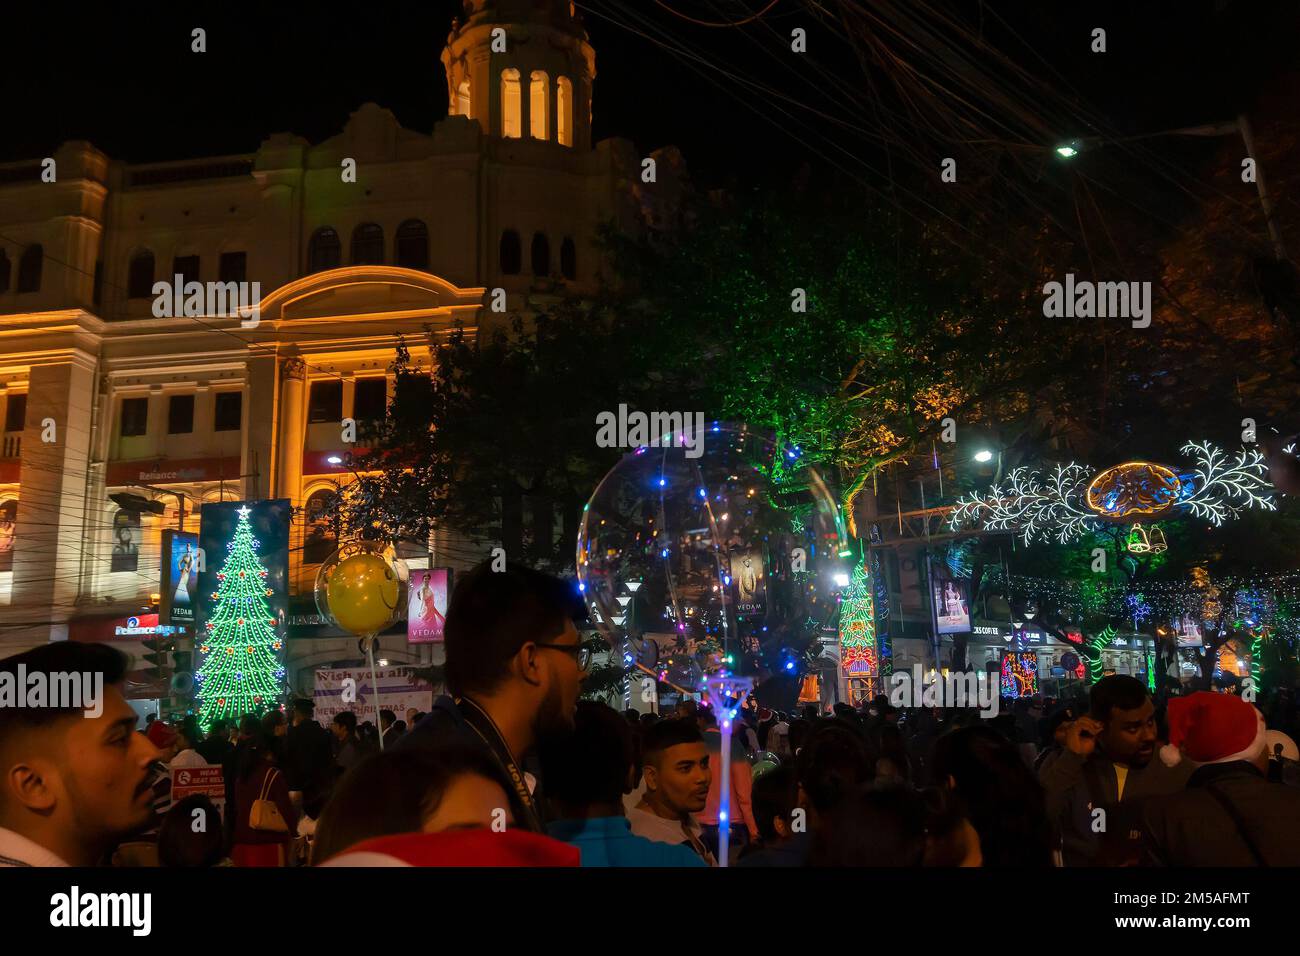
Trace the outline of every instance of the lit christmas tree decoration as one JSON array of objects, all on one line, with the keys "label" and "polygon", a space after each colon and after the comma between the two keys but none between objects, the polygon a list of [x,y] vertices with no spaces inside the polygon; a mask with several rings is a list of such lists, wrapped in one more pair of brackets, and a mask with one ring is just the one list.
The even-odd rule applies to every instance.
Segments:
[{"label": "lit christmas tree decoration", "polygon": [[[258,709],[262,701],[276,701],[284,695],[284,669],[278,653],[282,645],[276,635],[263,579],[268,572],[258,564],[258,541],[254,539],[248,518],[249,508],[240,508],[235,533],[228,546],[228,556],[218,577],[220,584],[210,618],[204,623],[209,637],[200,649],[203,659],[195,674],[198,689],[196,697],[200,722],[205,728],[218,718],[237,718],[243,714]],[[235,669],[235,654],[237,646],[246,653]],[[238,610],[252,604],[254,613]]]},{"label": "lit christmas tree decoration", "polygon": [[840,614],[841,665],[845,674],[850,677],[873,678],[879,676],[878,653],[876,643],[873,587],[863,558],[851,573],[849,586],[844,590]]}]

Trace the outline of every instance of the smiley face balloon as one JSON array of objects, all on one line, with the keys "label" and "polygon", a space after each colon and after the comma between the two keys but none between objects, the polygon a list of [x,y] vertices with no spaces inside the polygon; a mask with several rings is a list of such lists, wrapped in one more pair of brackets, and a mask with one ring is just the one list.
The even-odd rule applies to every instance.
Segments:
[{"label": "smiley face balloon", "polygon": [[399,603],[400,585],[399,574],[381,555],[373,553],[357,553],[345,558],[332,568],[325,583],[329,613],[343,629],[358,635],[373,634],[383,630],[395,619]]}]

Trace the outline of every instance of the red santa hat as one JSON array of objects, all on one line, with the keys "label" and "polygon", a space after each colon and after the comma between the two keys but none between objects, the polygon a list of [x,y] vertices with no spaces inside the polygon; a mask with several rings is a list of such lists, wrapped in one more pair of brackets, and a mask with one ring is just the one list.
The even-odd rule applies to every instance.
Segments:
[{"label": "red santa hat", "polygon": [[176,741],[177,732],[161,720],[155,720],[150,725],[146,735],[149,741],[157,748],[161,750],[166,748]]},{"label": "red santa hat", "polygon": [[1251,704],[1234,695],[1201,691],[1188,696],[1170,699],[1168,710],[1169,744],[1160,749],[1161,760],[1168,766],[1175,766],[1185,756],[1196,764],[1208,764],[1255,760],[1264,749],[1266,742],[1266,727],[1261,713]]},{"label": "red santa hat", "polygon": [[413,833],[379,837],[361,842],[320,865],[327,867],[575,867],[580,865],[580,851],[575,847],[543,835],[521,830],[494,831],[487,829],[468,829],[428,833]]}]

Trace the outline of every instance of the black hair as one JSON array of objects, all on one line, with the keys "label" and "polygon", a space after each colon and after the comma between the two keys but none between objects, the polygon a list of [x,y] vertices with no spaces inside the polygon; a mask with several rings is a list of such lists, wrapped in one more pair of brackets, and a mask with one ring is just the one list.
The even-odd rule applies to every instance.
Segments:
[{"label": "black hair", "polygon": [[841,725],[829,724],[814,731],[799,754],[796,763],[797,778],[814,809],[820,814],[827,813],[849,794],[871,781],[874,775],[874,765],[865,743],[859,735]]},{"label": "black hair", "polygon": [[773,841],[779,838],[774,823],[774,818],[779,817],[789,825],[797,802],[797,786],[793,767],[780,766],[763,773],[753,781],[751,794],[752,810],[761,838],[765,841]]},{"label": "black hair", "polygon": [[[78,694],[83,689],[81,674],[101,674],[104,687],[121,683],[126,673],[127,657],[109,645],[63,641],[43,645],[37,648],[0,661],[0,674],[8,674],[18,693],[25,693],[27,688],[19,683],[20,665],[28,677],[39,673],[46,677],[52,697],[56,686],[62,682],[54,675],[63,674],[75,676]],[[93,701],[80,701],[81,706],[45,707],[0,706],[0,747],[12,739],[19,739],[34,731],[49,728],[64,720],[82,716]]]},{"label": "black hair", "polygon": [[251,737],[257,735],[261,729],[261,721],[257,714],[251,712],[243,714],[240,718],[239,727],[239,735],[245,737]]},{"label": "black hair", "polygon": [[307,719],[311,719],[314,714],[314,703],[311,699],[305,698],[298,698],[293,701],[292,707],[295,713]]},{"label": "black hair", "polygon": [[933,780],[942,786],[951,775],[956,790],[968,809],[970,821],[979,835],[984,865],[990,867],[1034,867],[1051,865],[1051,839],[1043,788],[1023,759],[1018,748],[990,727],[975,725],[950,731],[936,740],[932,758]]},{"label": "black hair", "polygon": [[396,723],[396,715],[391,709],[380,709],[379,716],[381,720],[387,719],[388,723],[392,725]]},{"label": "black hair", "polygon": [[882,790],[854,790],[846,794],[825,818],[814,837],[806,865],[816,867],[918,867],[922,865],[925,849],[925,808],[919,796],[908,788],[896,787]]},{"label": "black hair", "polygon": [[708,708],[699,709],[697,719],[706,728],[718,727],[718,722],[717,717],[714,711]]},{"label": "black hair", "polygon": [[340,780],[320,816],[316,832],[314,859],[319,863],[365,840],[381,836],[422,831],[425,820],[437,810],[447,789],[456,778],[465,775],[476,775],[498,783],[507,794],[512,792],[497,763],[481,748],[449,743],[435,748],[415,748],[390,750],[367,757]]},{"label": "black hair", "polygon": [[626,719],[604,703],[580,700],[577,705],[573,733],[544,740],[538,750],[547,796],[568,806],[583,807],[596,803],[619,804],[623,797],[634,758],[633,733]]},{"label": "black hair", "polygon": [[[224,837],[221,817],[210,798],[201,794],[187,797],[177,802],[163,817],[158,832],[158,856],[162,867],[179,867],[190,868],[215,866],[222,859]],[[200,812],[204,821],[204,830],[196,832],[193,825],[197,822],[196,811]]]},{"label": "black hair", "polygon": [[334,716],[333,721],[346,729],[349,734],[357,732],[357,719],[355,713],[348,711],[341,711]]},{"label": "black hair", "polygon": [[223,737],[228,733],[229,727],[229,722],[224,718],[217,718],[211,723],[209,731],[208,738],[219,738]]},{"label": "black hair", "polygon": [[546,642],[564,632],[565,622],[586,620],[585,605],[573,584],[520,565],[508,565],[504,571],[497,572],[485,561],[461,577],[451,597],[445,623],[444,640],[446,658],[445,679],[449,691],[456,696],[474,692],[490,692],[498,686],[508,672],[508,661],[528,642]]},{"label": "black hair", "polygon": [[1116,708],[1130,710],[1139,708],[1148,698],[1149,694],[1145,684],[1134,677],[1127,675],[1113,675],[1101,679],[1092,686],[1089,697],[1090,716],[1104,722],[1109,719],[1112,710]]},{"label": "black hair", "polygon": [[194,715],[187,715],[177,723],[175,730],[186,739],[191,748],[196,744],[202,741],[203,737],[198,722],[198,718]]},{"label": "black hair", "polygon": [[692,718],[677,718],[673,719],[662,719],[645,728],[642,737],[642,766],[653,764],[664,751],[674,746],[703,742],[703,737],[696,721]]},{"label": "black hair", "polygon": [[928,788],[920,792],[926,811],[926,828],[927,842],[924,865],[930,867],[958,867],[963,861],[966,851],[961,839],[962,826],[969,820],[962,800],[954,791],[938,786]]}]

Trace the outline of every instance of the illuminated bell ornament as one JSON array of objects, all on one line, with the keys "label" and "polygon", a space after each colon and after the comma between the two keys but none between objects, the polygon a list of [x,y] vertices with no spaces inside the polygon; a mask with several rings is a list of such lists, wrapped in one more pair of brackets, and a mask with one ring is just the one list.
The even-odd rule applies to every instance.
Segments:
[{"label": "illuminated bell ornament", "polygon": [[391,623],[398,599],[399,582],[392,568],[379,555],[371,553],[358,553],[344,559],[333,570],[326,585],[330,612],[341,627],[354,634],[362,635],[376,633]]}]

